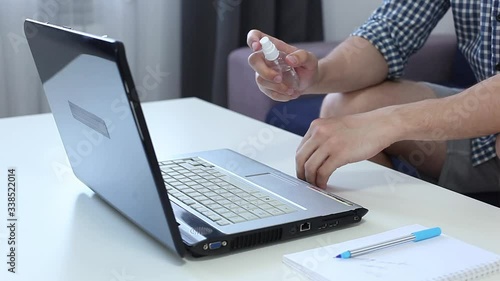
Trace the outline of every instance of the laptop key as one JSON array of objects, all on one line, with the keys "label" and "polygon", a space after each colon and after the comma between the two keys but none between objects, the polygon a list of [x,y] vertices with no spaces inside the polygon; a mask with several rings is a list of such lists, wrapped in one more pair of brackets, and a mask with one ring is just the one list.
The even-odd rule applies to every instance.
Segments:
[{"label": "laptop key", "polygon": [[176,188],[176,189],[180,191],[185,193],[189,191],[194,190],[192,188],[186,185],[179,185],[174,187]]},{"label": "laptop key", "polygon": [[206,180],[199,176],[195,175],[196,176],[188,177],[191,179],[198,182],[201,181],[207,182],[206,181]]},{"label": "laptop key", "polygon": [[188,163],[179,163],[179,166],[182,167],[187,170],[192,170],[196,168],[197,167]]},{"label": "laptop key", "polygon": [[249,203],[245,204],[241,204],[240,207],[246,210],[250,210],[257,209],[257,207],[251,204],[247,204]]},{"label": "laptop key", "polygon": [[215,222],[217,223],[217,224],[221,226],[229,225],[232,223],[226,219],[222,219]]},{"label": "laptop key", "polygon": [[191,197],[199,195],[200,193],[195,190],[190,188],[191,189],[183,190],[182,192],[187,195]]},{"label": "laptop key", "polygon": [[200,185],[196,182],[189,179],[185,180],[182,180],[183,184],[189,186],[196,186]]},{"label": "laptop key", "polygon": [[212,204],[216,204],[215,202],[210,199],[206,199],[206,200],[199,201],[200,204],[201,202],[201,204],[206,206]]},{"label": "laptop key", "polygon": [[278,205],[277,208],[282,211],[286,213],[291,213],[296,211],[296,209],[294,209],[286,205]]},{"label": "laptop key", "polygon": [[212,201],[211,203],[208,203],[204,205],[212,210],[222,208],[224,207],[222,206],[216,202]]},{"label": "laptop key", "polygon": [[233,208],[229,208],[228,206],[228,210],[229,209],[233,212],[238,213],[236,214],[245,213],[249,211],[245,209],[240,207]]},{"label": "laptop key", "polygon": [[248,198],[247,201],[252,204],[256,205],[260,205],[258,204],[262,203],[262,201],[258,199]]},{"label": "laptop key", "polygon": [[188,198],[184,200],[180,199],[182,202],[189,206],[192,205],[196,204],[196,201],[190,198]]},{"label": "laptop key", "polygon": [[265,210],[272,215],[281,215],[285,214],[284,212],[276,208],[274,208],[272,209]]},{"label": "laptop key", "polygon": [[174,197],[180,200],[182,201],[180,202],[183,202],[191,198],[189,198],[189,197],[181,193],[177,195],[174,195]]},{"label": "laptop key", "polygon": [[220,202],[218,203],[224,206],[227,206],[232,203],[230,201],[225,199],[221,196],[217,196],[217,198],[213,197],[211,198],[214,200],[218,202]]},{"label": "laptop key", "polygon": [[274,206],[267,203],[264,203],[257,205],[262,209],[267,211],[268,210],[276,208]]},{"label": "laptop key", "polygon": [[210,211],[207,208],[197,203],[196,203],[192,205],[191,204],[191,208],[192,208],[199,212],[206,211]]},{"label": "laptop key", "polygon": [[239,216],[234,216],[236,217],[232,217],[228,218],[228,220],[234,223],[237,223],[246,221],[245,219]]},{"label": "laptop key", "polygon": [[214,214],[207,215],[207,217],[213,221],[216,221],[224,219],[220,216],[214,213]]},{"label": "laptop key", "polygon": [[249,211],[260,218],[264,218],[269,217],[272,215],[267,212],[260,209],[252,209],[250,210]]},{"label": "laptop key", "polygon": [[217,202],[219,202],[219,204],[224,205],[225,205],[224,202],[221,201],[227,201],[223,196],[217,195],[216,196],[212,196],[211,199]]},{"label": "laptop key", "polygon": [[[225,217],[229,215],[227,214],[231,212],[227,209],[223,207],[220,207],[212,209],[215,213],[219,214]],[[224,215],[225,214],[227,215]]]},{"label": "laptop key", "polygon": [[239,216],[240,216],[246,219],[247,220],[254,220],[259,218],[259,217],[249,212],[238,212]]},{"label": "laptop key", "polygon": [[210,192],[211,190],[207,188],[203,187],[199,188],[196,188],[196,191],[203,194],[207,192]]}]

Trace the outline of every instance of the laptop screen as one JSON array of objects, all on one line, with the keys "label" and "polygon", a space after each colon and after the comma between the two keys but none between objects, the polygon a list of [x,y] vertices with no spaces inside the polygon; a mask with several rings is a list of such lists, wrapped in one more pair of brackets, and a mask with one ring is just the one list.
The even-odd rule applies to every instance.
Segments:
[{"label": "laptop screen", "polygon": [[25,24],[26,35],[50,106],[71,166],[76,176],[102,198],[166,246],[183,255],[184,249],[172,211],[149,137],[139,127],[140,122],[145,123],[139,104],[132,104],[128,94],[129,88],[133,88],[133,82],[122,77],[130,77],[122,43],[113,40],[102,38],[28,20]]}]

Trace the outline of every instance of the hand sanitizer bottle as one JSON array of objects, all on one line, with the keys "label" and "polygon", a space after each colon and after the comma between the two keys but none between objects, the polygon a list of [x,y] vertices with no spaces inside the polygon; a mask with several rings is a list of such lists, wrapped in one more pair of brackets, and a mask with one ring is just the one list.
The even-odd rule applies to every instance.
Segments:
[{"label": "hand sanitizer bottle", "polygon": [[263,37],[260,41],[265,58],[267,66],[271,68],[281,74],[282,78],[282,83],[286,85],[290,89],[291,89],[296,93],[299,88],[299,79],[297,74],[293,67],[290,66],[286,63],[285,58],[287,54],[278,50],[268,37]]}]

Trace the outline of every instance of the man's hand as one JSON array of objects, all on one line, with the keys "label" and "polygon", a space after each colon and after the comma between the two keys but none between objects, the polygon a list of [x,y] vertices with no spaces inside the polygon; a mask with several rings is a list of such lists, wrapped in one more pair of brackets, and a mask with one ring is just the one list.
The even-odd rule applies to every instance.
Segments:
[{"label": "man's hand", "polygon": [[385,116],[387,115],[378,110],[372,112],[336,118],[318,119],[313,121],[297,150],[296,161],[297,177],[322,188],[326,188],[327,182],[332,173],[338,168],[347,164],[364,160],[370,159],[393,143],[395,138],[393,130]]},{"label": "man's hand", "polygon": [[[254,52],[249,56],[248,60],[250,65],[256,72],[256,81],[261,91],[274,100],[279,101],[288,101],[297,98],[302,94],[318,80],[318,60],[315,55],[304,50],[300,50],[293,46],[287,44],[282,41],[256,30],[251,30],[247,36],[247,44]],[[274,43],[277,49],[288,54],[286,58],[286,63],[294,68],[299,77],[299,88],[297,92],[282,83],[283,78],[280,74],[266,65],[262,52],[258,52],[262,47],[259,40],[266,36]]]}]

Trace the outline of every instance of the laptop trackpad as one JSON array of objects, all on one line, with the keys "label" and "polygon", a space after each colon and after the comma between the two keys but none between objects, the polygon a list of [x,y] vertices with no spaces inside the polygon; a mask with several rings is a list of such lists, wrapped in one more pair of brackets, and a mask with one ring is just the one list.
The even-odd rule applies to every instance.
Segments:
[{"label": "laptop trackpad", "polygon": [[301,181],[289,179],[283,176],[275,174],[269,173],[264,174],[250,175],[246,176],[246,179],[258,185],[266,188],[272,190],[275,188],[288,188],[292,186],[300,186]]}]

